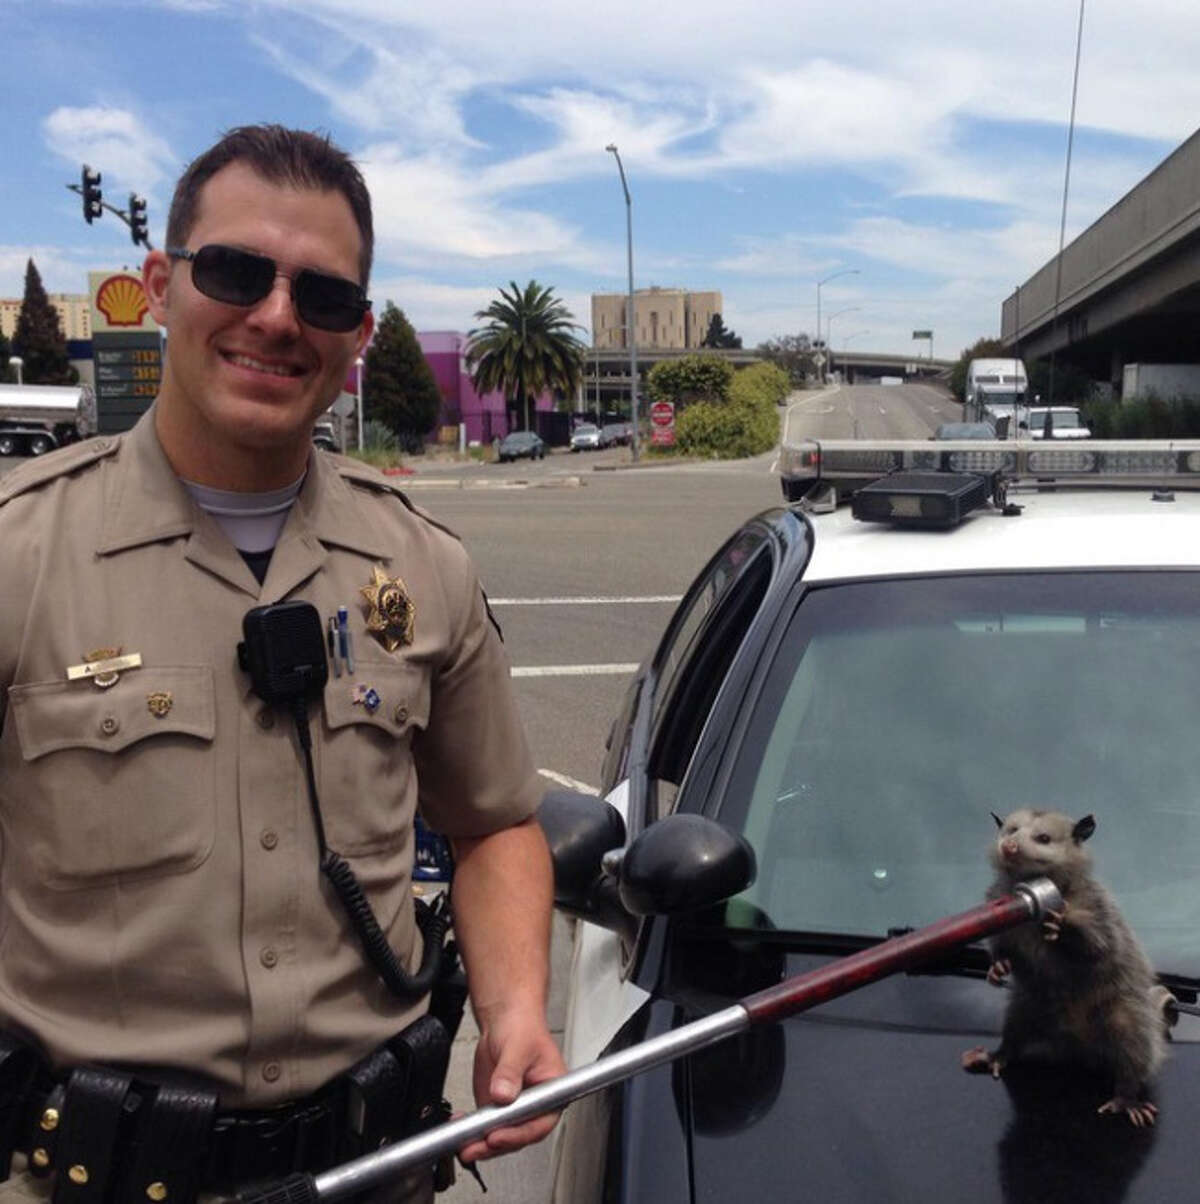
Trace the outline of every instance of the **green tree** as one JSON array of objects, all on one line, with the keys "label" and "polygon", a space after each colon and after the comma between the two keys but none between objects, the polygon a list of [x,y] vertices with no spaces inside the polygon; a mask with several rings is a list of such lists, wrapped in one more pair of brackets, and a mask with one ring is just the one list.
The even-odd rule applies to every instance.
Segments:
[{"label": "green tree", "polygon": [[530,429],[530,401],[546,390],[569,396],[575,394],[582,380],[585,346],[573,332],[580,328],[563,302],[554,296],[553,289],[531,279],[523,289],[510,280],[509,291],[500,288],[500,298],[474,315],[486,324],[470,331],[465,354],[475,388],[481,393],[499,389],[508,401],[523,406],[525,429]]},{"label": "green tree", "polygon": [[813,362],[814,349],[810,337],[802,332],[795,335],[785,335],[776,337],[759,344],[754,350],[760,358],[781,368],[787,373],[793,386],[802,386],[808,377],[816,372]]},{"label": "green tree", "polygon": [[724,325],[723,316],[719,313],[713,313],[707,332],[701,346],[708,348],[721,349],[740,349],[742,345],[742,339]]},{"label": "green tree", "polygon": [[8,363],[12,351],[9,341],[0,331],[0,383],[15,383],[15,373]]},{"label": "green tree", "polygon": [[699,353],[661,361],[652,368],[646,379],[650,400],[668,400],[679,406],[698,400],[717,401],[727,400],[735,369],[723,357],[710,353]]},{"label": "green tree", "polygon": [[995,358],[1012,355],[1000,340],[992,338],[981,338],[974,344],[963,351],[951,372],[950,383],[952,393],[960,402],[965,402],[966,376],[970,361],[977,358]]},{"label": "green tree", "polygon": [[402,311],[389,300],[377,324],[373,341],[366,355],[363,382],[364,418],[382,423],[394,432],[410,448],[429,432],[437,419],[442,399],[431,369],[421,349],[414,330]]},{"label": "green tree", "polygon": [[49,302],[38,270],[31,257],[27,264],[24,295],[13,341],[15,351],[23,358],[22,378],[25,383],[59,385],[76,383],[79,375],[69,363],[65,338],[58,313]]}]

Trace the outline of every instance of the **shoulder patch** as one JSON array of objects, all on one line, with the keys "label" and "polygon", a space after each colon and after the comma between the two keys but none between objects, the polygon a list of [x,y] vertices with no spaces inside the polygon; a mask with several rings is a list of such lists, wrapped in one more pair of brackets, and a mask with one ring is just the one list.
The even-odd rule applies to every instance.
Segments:
[{"label": "shoulder patch", "polygon": [[53,480],[81,469],[115,453],[120,445],[120,437],[102,436],[75,443],[28,461],[0,477],[0,506],[19,495],[35,489]]},{"label": "shoulder patch", "polygon": [[458,533],[413,502],[397,480],[385,475],[381,471],[352,458],[325,452],[332,459],[341,477],[353,486],[358,486],[396,497],[411,513],[460,542],[461,538]]}]

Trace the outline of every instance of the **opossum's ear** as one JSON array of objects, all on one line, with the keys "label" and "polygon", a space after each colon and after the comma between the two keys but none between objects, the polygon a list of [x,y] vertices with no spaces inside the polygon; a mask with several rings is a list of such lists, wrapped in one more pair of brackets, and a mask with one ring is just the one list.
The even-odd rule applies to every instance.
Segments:
[{"label": "opossum's ear", "polygon": [[1003,827],[1003,822],[1002,818],[998,816],[995,812],[990,812],[991,815],[995,822],[997,827],[999,828]]},{"label": "opossum's ear", "polygon": [[1072,830],[1072,838],[1077,843],[1081,843],[1091,837],[1096,828],[1096,822],[1093,816],[1089,814],[1078,821],[1074,826]]}]

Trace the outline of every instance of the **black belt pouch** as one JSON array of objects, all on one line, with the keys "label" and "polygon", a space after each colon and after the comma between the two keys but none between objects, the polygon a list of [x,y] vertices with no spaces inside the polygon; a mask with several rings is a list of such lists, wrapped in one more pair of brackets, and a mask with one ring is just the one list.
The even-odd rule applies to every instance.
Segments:
[{"label": "black belt pouch", "polygon": [[370,1152],[414,1133],[436,1121],[450,1055],[450,1041],[442,1022],[426,1014],[346,1072],[348,1155],[354,1157]]},{"label": "black belt pouch", "polygon": [[131,1077],[112,1071],[94,1067],[79,1067],[72,1071],[67,1085],[63,1106],[62,1125],[57,1144],[53,1204],[102,1204],[109,1185],[118,1133],[125,1118],[125,1106],[131,1083]]},{"label": "black belt pouch", "polygon": [[0,1182],[7,1180],[10,1174],[12,1152],[20,1145],[23,1135],[21,1130],[25,1119],[25,1104],[31,1090],[39,1061],[34,1049],[6,1033],[0,1032]]},{"label": "black belt pouch", "polygon": [[217,1094],[207,1091],[160,1084],[152,1095],[143,1100],[137,1116],[136,1129],[128,1146],[129,1154],[124,1166],[116,1201],[167,1201],[171,1204],[193,1204],[200,1190],[204,1156],[210,1140],[217,1103]]}]

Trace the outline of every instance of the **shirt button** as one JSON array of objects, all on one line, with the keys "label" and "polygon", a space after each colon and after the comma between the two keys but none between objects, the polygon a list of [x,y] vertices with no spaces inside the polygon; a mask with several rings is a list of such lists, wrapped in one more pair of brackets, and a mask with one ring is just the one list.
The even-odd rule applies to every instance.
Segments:
[{"label": "shirt button", "polygon": [[265,708],[258,713],[257,722],[260,728],[264,730],[269,730],[273,728],[275,721],[274,712],[267,708]]},{"label": "shirt button", "polygon": [[263,831],[260,836],[260,841],[263,847],[268,850],[272,850],[277,847],[279,838],[277,833],[273,830],[268,829]]},{"label": "shirt button", "polygon": [[278,1062],[271,1061],[266,1063],[262,1069],[262,1077],[268,1082],[274,1083],[281,1077],[282,1069]]},{"label": "shirt button", "polygon": [[394,711],[394,720],[396,724],[401,725],[408,721],[409,713],[408,708],[403,704],[398,704]]},{"label": "shirt button", "polygon": [[260,961],[263,966],[269,969],[274,968],[278,961],[278,953],[273,947],[266,947],[260,953]]},{"label": "shirt button", "polygon": [[120,723],[116,716],[110,714],[103,717],[99,725],[101,734],[107,737],[115,734],[119,729]]}]

